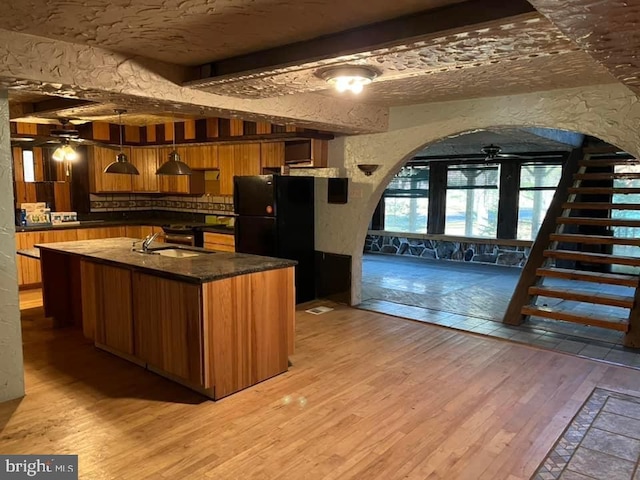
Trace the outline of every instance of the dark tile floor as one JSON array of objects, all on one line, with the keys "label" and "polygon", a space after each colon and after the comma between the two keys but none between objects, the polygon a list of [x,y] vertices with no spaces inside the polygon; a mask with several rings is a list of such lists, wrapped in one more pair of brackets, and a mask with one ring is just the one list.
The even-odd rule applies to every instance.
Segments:
[{"label": "dark tile floor", "polygon": [[640,398],[607,390],[596,388],[564,432],[556,444],[540,466],[532,480],[588,480],[592,479],[603,480],[640,480],[640,471],[638,467],[640,459]]},{"label": "dark tile floor", "polygon": [[[362,302],[358,307],[365,309],[462,330],[501,338],[640,369],[640,350],[626,349],[621,345],[623,334],[617,331],[537,318],[533,318],[522,326],[511,326],[500,323],[519,277],[520,268],[489,265],[463,264],[406,257],[367,254],[363,260],[363,275]],[[583,283],[583,289],[595,292],[622,293],[626,287],[606,286]],[[562,301],[562,308],[594,314],[595,308],[587,308],[574,302]],[[626,311],[612,307],[603,307],[598,310],[600,315],[626,316]],[[550,307],[556,305],[561,301],[552,299],[544,299]],[[564,281],[556,280],[555,284],[562,285]]]}]

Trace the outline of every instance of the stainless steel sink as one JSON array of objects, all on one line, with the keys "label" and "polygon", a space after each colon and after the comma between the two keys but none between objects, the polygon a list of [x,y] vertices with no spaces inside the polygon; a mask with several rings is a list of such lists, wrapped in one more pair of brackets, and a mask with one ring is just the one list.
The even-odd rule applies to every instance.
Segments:
[{"label": "stainless steel sink", "polygon": [[142,250],[134,249],[135,252],[153,255],[159,255],[172,258],[191,258],[206,255],[214,254],[216,252],[192,249],[187,247],[175,246],[166,246],[162,247],[151,248],[147,250]]},{"label": "stainless steel sink", "polygon": [[176,248],[169,248],[153,251],[153,253],[163,256],[174,258],[186,258],[195,257],[207,254],[209,252],[199,252],[187,250]]}]

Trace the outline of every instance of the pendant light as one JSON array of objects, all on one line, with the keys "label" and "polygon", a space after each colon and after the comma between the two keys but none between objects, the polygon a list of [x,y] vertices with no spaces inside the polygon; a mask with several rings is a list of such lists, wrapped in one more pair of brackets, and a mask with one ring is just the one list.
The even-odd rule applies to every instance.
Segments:
[{"label": "pendant light", "polygon": [[169,154],[168,161],[159,167],[156,172],[157,175],[190,175],[194,172],[186,163],[182,162],[175,146],[175,120],[173,120],[173,150]]},{"label": "pendant light", "polygon": [[139,175],[139,171],[134,165],[129,162],[126,155],[123,151],[123,125],[121,119],[122,113],[126,113],[126,110],[115,110],[115,113],[118,113],[118,117],[120,137],[120,151],[117,155],[115,161],[111,163],[104,169],[104,173],[117,174],[122,174]]}]

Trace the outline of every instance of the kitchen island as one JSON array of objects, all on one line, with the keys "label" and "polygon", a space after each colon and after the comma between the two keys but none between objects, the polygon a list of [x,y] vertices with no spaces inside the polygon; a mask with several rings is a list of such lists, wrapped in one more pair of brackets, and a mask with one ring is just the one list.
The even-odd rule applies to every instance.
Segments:
[{"label": "kitchen island", "polygon": [[45,315],[53,317],[55,326],[76,325],[99,347],[198,391],[214,399],[221,398],[286,371],[288,367],[288,355],[293,354],[295,310],[294,262],[289,260],[192,248],[161,253],[168,245],[152,245],[150,254],[131,250],[136,239],[128,238],[107,239],[39,244],[43,284]]}]

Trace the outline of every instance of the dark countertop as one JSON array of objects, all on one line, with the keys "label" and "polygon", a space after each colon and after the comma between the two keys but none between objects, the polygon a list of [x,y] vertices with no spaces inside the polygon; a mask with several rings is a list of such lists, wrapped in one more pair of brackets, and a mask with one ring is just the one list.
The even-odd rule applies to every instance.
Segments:
[{"label": "dark countertop", "polygon": [[[80,256],[98,262],[132,269],[170,279],[199,284],[236,276],[294,266],[297,262],[291,260],[237,253],[225,252],[213,252],[192,247],[187,248],[210,253],[190,258],[174,258],[157,255],[140,253],[132,251],[133,242],[139,239],[121,237],[119,238],[37,244],[36,248]],[[170,246],[164,243],[154,243],[151,248],[160,248]]]},{"label": "dark countertop", "polygon": [[82,221],[78,224],[51,226],[16,226],[16,232],[30,232],[73,229],[94,228],[100,228],[124,226],[140,226],[147,225],[152,226],[175,225],[189,225],[196,226],[200,229],[205,232],[228,234],[234,235],[234,228],[225,226],[179,220],[174,221],[165,219],[150,219],[148,220],[96,220]]}]

